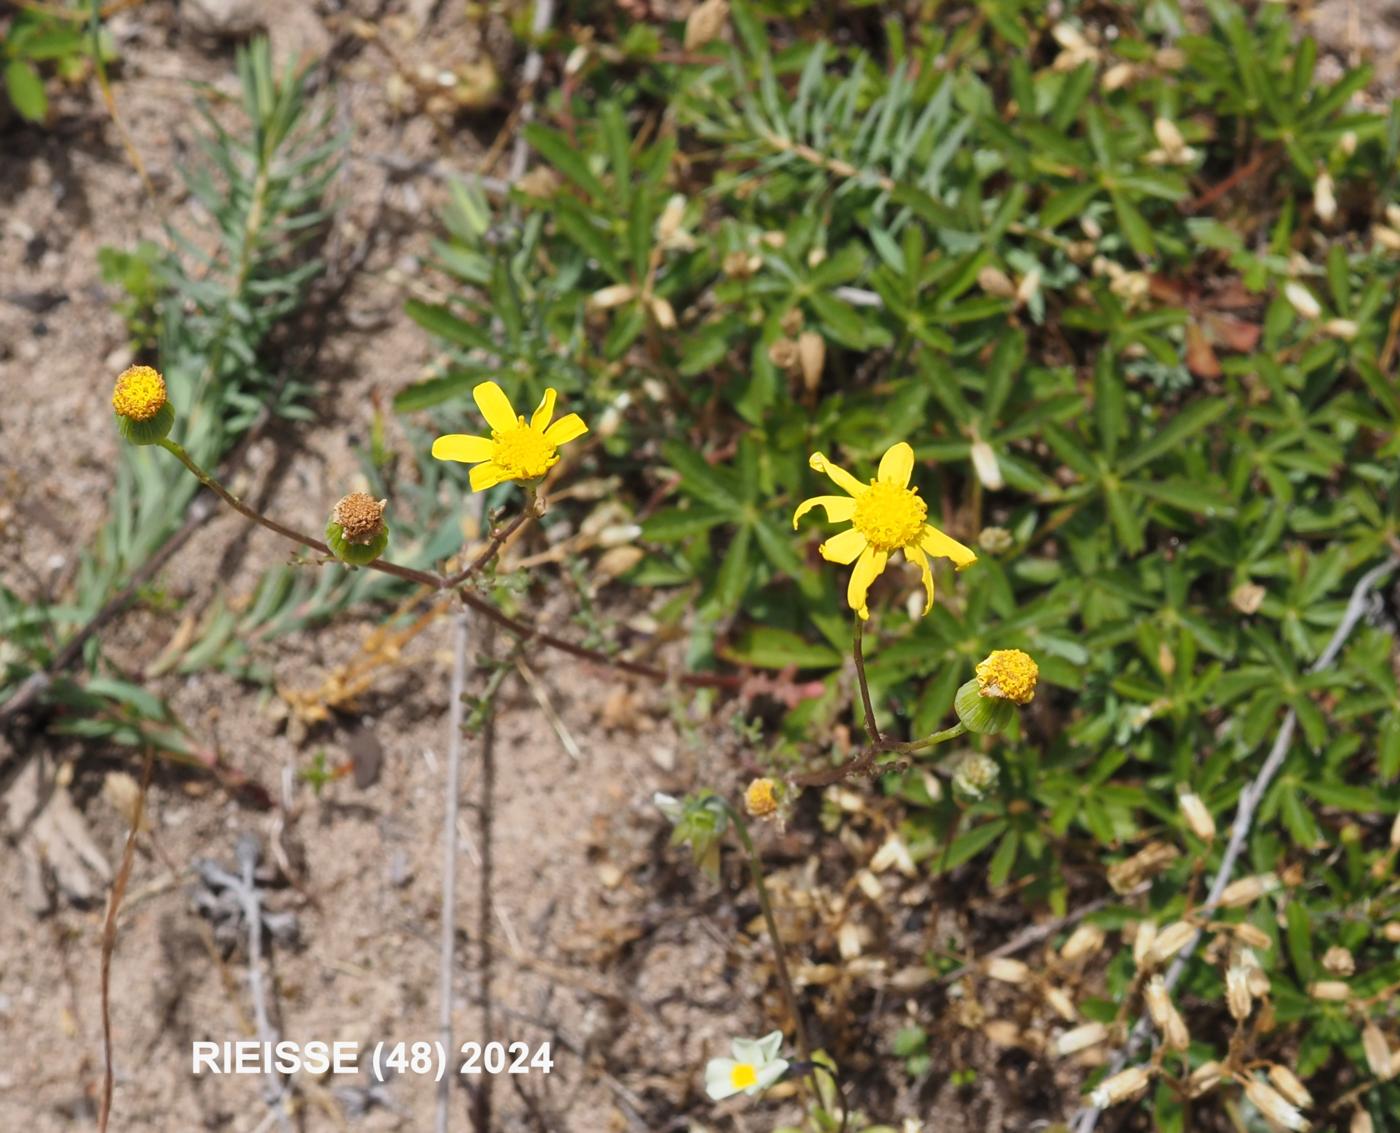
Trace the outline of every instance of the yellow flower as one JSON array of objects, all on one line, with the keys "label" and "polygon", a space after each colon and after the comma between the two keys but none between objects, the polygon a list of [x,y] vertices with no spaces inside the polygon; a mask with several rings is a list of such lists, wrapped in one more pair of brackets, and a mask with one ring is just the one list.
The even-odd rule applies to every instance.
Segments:
[{"label": "yellow flower", "polygon": [[1024,706],[1033,699],[1038,681],[1038,666],[1030,656],[1021,650],[995,650],[975,667],[980,696],[1007,699]]},{"label": "yellow flower", "polygon": [[745,793],[745,806],[751,817],[760,818],[771,816],[779,809],[773,781],[768,778],[757,778],[750,783]]},{"label": "yellow flower", "polygon": [[153,418],[167,403],[166,385],[160,373],[151,367],[140,365],[127,368],[117,379],[112,398],[113,410],[120,416],[133,421],[144,422]]},{"label": "yellow flower", "polygon": [[802,502],[793,516],[794,529],[802,515],[816,506],[824,506],[829,522],[851,522],[852,527],[830,538],[818,548],[826,560],[842,564],[856,563],[848,585],[847,601],[863,620],[868,618],[867,594],[870,586],[886,567],[891,551],[902,550],[906,559],[920,567],[926,595],[925,614],[932,608],[935,587],[927,556],[950,558],[960,570],[976,561],[976,553],[926,522],[927,506],[915,488],[908,487],[913,465],[913,449],[902,441],[889,448],[880,461],[877,478],[866,485],[816,452],[809,459],[810,467],[829,476],[848,495],[813,497]]},{"label": "yellow flower", "polygon": [[559,460],[557,447],[586,433],[588,429],[577,413],[571,413],[551,423],[557,391],[548,388],[529,421],[516,413],[508,398],[497,383],[489,380],[475,387],[472,396],[491,429],[491,437],[457,434],[438,437],[431,448],[434,458],[476,465],[469,471],[472,491],[481,491],[507,480],[530,481],[541,477]]}]

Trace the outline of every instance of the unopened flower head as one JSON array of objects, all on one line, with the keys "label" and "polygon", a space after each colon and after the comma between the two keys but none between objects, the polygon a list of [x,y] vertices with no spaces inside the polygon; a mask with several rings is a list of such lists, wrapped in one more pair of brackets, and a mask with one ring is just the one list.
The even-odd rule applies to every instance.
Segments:
[{"label": "unopened flower head", "polygon": [[363,492],[351,492],[336,503],[326,529],[327,543],[337,558],[353,565],[364,565],[379,557],[387,547],[389,532],[382,519],[388,500],[377,500]]},{"label": "unopened flower head", "polygon": [[706,1091],[713,1100],[721,1100],[741,1092],[749,1096],[755,1096],[771,1086],[783,1076],[789,1063],[776,1055],[782,1043],[782,1031],[774,1031],[758,1040],[734,1039],[731,1045],[733,1058],[712,1058],[706,1066]]},{"label": "unopened flower head", "polygon": [[976,561],[975,553],[927,522],[928,507],[916,488],[909,487],[914,463],[913,448],[902,441],[890,447],[880,460],[877,476],[866,485],[819,453],[811,454],[809,467],[826,475],[847,494],[818,496],[803,501],[793,514],[794,529],[803,515],[817,506],[824,508],[829,523],[849,522],[852,526],[820,544],[822,558],[842,565],[855,564],[847,588],[847,602],[863,621],[869,617],[867,594],[875,579],[884,571],[890,555],[897,550],[920,570],[926,597],[924,612],[931,610],[934,599],[934,583],[928,557],[950,558],[960,570]]},{"label": "unopened flower head", "polygon": [[766,818],[776,813],[778,809],[778,801],[773,780],[768,778],[756,778],[749,785],[745,793],[745,806],[750,816],[758,818]]},{"label": "unopened flower head", "polygon": [[504,481],[531,482],[543,477],[559,460],[558,447],[587,433],[589,429],[576,412],[553,420],[557,392],[549,387],[528,422],[523,415],[518,415],[502,388],[492,380],[474,387],[473,398],[491,430],[490,437],[459,434],[438,437],[433,443],[432,454],[436,459],[471,464],[470,484],[473,491],[482,491]]},{"label": "unopened flower head", "polygon": [[124,438],[134,444],[153,444],[165,438],[174,424],[174,411],[168,401],[166,384],[161,374],[151,366],[137,365],[128,368],[118,376],[113,390],[112,404],[119,430]]}]

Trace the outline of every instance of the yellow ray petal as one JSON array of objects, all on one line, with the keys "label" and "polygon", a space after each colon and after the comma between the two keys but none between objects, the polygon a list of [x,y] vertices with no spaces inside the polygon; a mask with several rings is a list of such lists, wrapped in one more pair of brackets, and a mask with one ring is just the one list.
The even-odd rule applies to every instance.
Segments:
[{"label": "yellow ray petal", "polygon": [[878,478],[880,482],[902,488],[907,488],[912,471],[914,456],[911,446],[904,442],[899,442],[889,448],[882,457],[878,470]]},{"label": "yellow ray petal", "polygon": [[853,562],[869,545],[866,537],[854,528],[850,528],[832,537],[820,545],[819,550],[825,560],[845,565]]},{"label": "yellow ray petal", "polygon": [[554,422],[544,431],[545,439],[556,446],[564,444],[588,432],[588,428],[581,418],[577,413],[570,413]]},{"label": "yellow ray petal", "polygon": [[438,437],[433,443],[431,452],[433,457],[440,460],[474,464],[491,459],[494,452],[494,443],[489,438],[471,435],[455,434]]},{"label": "yellow ray petal", "polygon": [[533,413],[530,424],[532,429],[543,431],[547,428],[552,420],[557,393],[554,388],[547,388],[539,405]]},{"label": "yellow ray petal", "polygon": [[970,549],[931,525],[925,525],[920,543],[922,550],[931,556],[951,559],[959,570],[977,561],[977,555]]},{"label": "yellow ray petal", "polygon": [[504,481],[511,479],[510,473],[493,462],[487,462],[473,466],[470,471],[470,485],[473,491],[482,491]]},{"label": "yellow ray petal", "polygon": [[828,475],[836,485],[853,497],[857,497],[868,490],[868,486],[863,484],[845,470],[831,463],[823,454],[818,452],[810,455],[809,465],[813,470]]},{"label": "yellow ray petal", "polygon": [[934,580],[928,559],[923,550],[915,545],[908,545],[903,550],[907,560],[917,565],[920,569],[923,583],[926,593],[926,602],[923,613],[927,615],[933,607],[935,593]]},{"label": "yellow ray petal", "polygon": [[813,497],[802,502],[795,511],[793,519],[793,528],[797,528],[799,519],[809,511],[818,506],[825,507],[828,522],[848,522],[853,518],[855,502],[851,497],[830,495]]},{"label": "yellow ray petal", "polygon": [[869,612],[866,599],[869,588],[876,578],[884,571],[888,558],[888,553],[868,547],[857,561],[848,584],[847,600],[851,608],[858,613],[862,620],[868,620]]},{"label": "yellow ray petal", "polygon": [[518,427],[519,419],[509,400],[499,385],[493,381],[486,381],[476,386],[473,391],[473,397],[480,411],[492,430],[496,432],[505,432]]}]

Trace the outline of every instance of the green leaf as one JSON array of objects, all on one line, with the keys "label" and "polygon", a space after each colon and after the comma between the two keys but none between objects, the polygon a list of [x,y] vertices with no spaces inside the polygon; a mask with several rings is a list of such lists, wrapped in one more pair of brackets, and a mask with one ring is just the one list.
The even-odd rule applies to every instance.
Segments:
[{"label": "green leaf", "polygon": [[1002,819],[993,819],[958,835],[947,848],[945,853],[941,846],[933,852],[930,864],[935,875],[955,869],[978,855],[1000,837],[1007,828],[1007,822]]},{"label": "green leaf", "polygon": [[682,487],[697,498],[730,516],[740,513],[740,499],[725,476],[708,464],[705,459],[692,449],[673,441],[663,445],[663,453],[669,463],[681,476]]},{"label": "green leaf", "polygon": [[443,305],[431,305],[410,298],[405,304],[405,312],[413,320],[434,334],[456,344],[485,351],[494,355],[498,347],[486,331],[454,314]]},{"label": "green leaf", "polygon": [[601,181],[593,174],[581,150],[562,133],[537,123],[531,123],[524,128],[524,135],[528,144],[597,203],[607,202],[608,194]]},{"label": "green leaf", "polygon": [[48,103],[43,82],[36,69],[25,60],[13,59],[6,65],[4,77],[6,89],[11,103],[20,115],[33,122],[41,122],[47,117]]},{"label": "green leaf", "polygon": [[791,666],[801,669],[827,669],[840,666],[844,656],[831,646],[812,642],[790,631],[770,626],[754,626],[743,631],[734,643],[722,650],[725,656],[738,662],[761,668],[782,669]]}]

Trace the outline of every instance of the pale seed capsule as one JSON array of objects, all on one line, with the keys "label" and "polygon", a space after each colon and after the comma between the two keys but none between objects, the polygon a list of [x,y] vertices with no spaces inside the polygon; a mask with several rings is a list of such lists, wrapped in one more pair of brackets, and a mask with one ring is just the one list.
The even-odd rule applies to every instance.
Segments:
[{"label": "pale seed capsule", "polygon": [[1105,932],[1094,924],[1080,924],[1070,935],[1062,946],[1060,952],[1061,958],[1068,962],[1073,962],[1090,957],[1100,951],[1105,941]]},{"label": "pale seed capsule", "polygon": [[1239,964],[1245,971],[1251,993],[1255,996],[1261,998],[1268,995],[1271,989],[1269,978],[1251,949],[1245,948],[1240,950],[1239,959]]},{"label": "pale seed capsule", "polygon": [[1187,1081],[1189,1096],[1194,1099],[1202,1096],[1212,1090],[1221,1082],[1223,1075],[1223,1067],[1217,1060],[1210,1060],[1195,1069],[1189,1076]]},{"label": "pale seed capsule", "polygon": [[1374,1023],[1368,1020],[1362,1031],[1362,1044],[1368,1067],[1379,1080],[1386,1081],[1393,1077],[1395,1068],[1391,1050],[1383,1033]]},{"label": "pale seed capsule", "polygon": [[1357,1109],[1353,1115],[1349,1127],[1349,1133],[1374,1133],[1374,1124],[1368,1112],[1363,1109]]},{"label": "pale seed capsule", "polygon": [[1077,1009],[1068,993],[1063,989],[1056,987],[1047,988],[1044,993],[1047,1005],[1063,1020],[1067,1022],[1074,1022],[1078,1017]]},{"label": "pale seed capsule", "polygon": [[1309,988],[1309,993],[1312,998],[1325,1001],[1338,1002],[1344,1002],[1350,998],[1351,990],[1347,984],[1339,981],[1329,981],[1325,980],[1312,983]]},{"label": "pale seed capsule", "polygon": [[1013,298],[1016,293],[1016,286],[1005,272],[992,265],[986,265],[978,274],[978,284],[988,295],[998,298]]},{"label": "pale seed capsule", "polygon": [[1136,887],[1139,883],[1165,870],[1181,855],[1179,849],[1170,843],[1155,842],[1149,844],[1133,856],[1109,867],[1107,874],[1108,881],[1116,893],[1124,894]]},{"label": "pale seed capsule", "polygon": [[1103,1109],[1140,1097],[1146,1090],[1151,1080],[1151,1073],[1144,1067],[1133,1067],[1108,1078],[1092,1091],[1090,1096],[1092,1104],[1098,1108]]},{"label": "pale seed capsule", "polygon": [[1323,323],[1321,330],[1329,336],[1346,341],[1353,341],[1359,333],[1359,326],[1355,320],[1343,318],[1332,318]]},{"label": "pale seed capsule", "polygon": [[1092,1022],[1065,1032],[1058,1037],[1055,1044],[1055,1052],[1061,1056],[1067,1056],[1104,1042],[1109,1034],[1107,1027],[1100,1022]]},{"label": "pale seed capsule", "polygon": [[1386,206],[1385,213],[1388,223],[1393,227],[1400,229],[1400,204],[1393,203]]},{"label": "pale seed capsule", "polygon": [[1284,296],[1289,303],[1300,316],[1309,320],[1318,318],[1321,314],[1321,306],[1309,290],[1301,284],[1292,281],[1284,286]]},{"label": "pale seed capsule", "polygon": [[1155,941],[1156,935],[1156,927],[1154,922],[1143,921],[1138,923],[1133,942],[1133,952],[1135,965],[1139,968],[1143,968],[1148,962],[1148,955]]},{"label": "pale seed capsule", "polygon": [[1238,941],[1253,948],[1268,949],[1272,942],[1270,937],[1262,930],[1249,922],[1241,922],[1231,925],[1231,930]]},{"label": "pale seed capsule", "polygon": [[803,331],[798,338],[798,350],[804,385],[808,391],[814,391],[819,386],[824,366],[826,349],[824,339],[819,333],[812,331]]},{"label": "pale seed capsule", "polygon": [[1168,926],[1159,933],[1149,949],[1147,958],[1149,965],[1156,966],[1166,963],[1191,941],[1198,934],[1195,926],[1185,921],[1178,921]]},{"label": "pale seed capsule", "polygon": [[1278,886],[1278,879],[1274,874],[1268,873],[1240,879],[1225,887],[1221,895],[1219,906],[1225,908],[1242,907],[1251,904],[1262,896],[1275,890]]},{"label": "pale seed capsule", "polygon": [[1195,835],[1203,841],[1210,842],[1214,840],[1216,833],[1216,825],[1210,812],[1198,794],[1187,792],[1179,795],[1179,805],[1188,826]]},{"label": "pale seed capsule", "polygon": [[1337,204],[1335,196],[1333,179],[1324,171],[1316,179],[1313,186],[1314,200],[1314,208],[1318,217],[1326,224],[1335,218],[1337,211]]},{"label": "pale seed capsule", "polygon": [[1383,928],[1382,933],[1384,937],[1388,942],[1395,943],[1400,943],[1400,921],[1393,921],[1387,923]]},{"label": "pale seed capsule", "polygon": [[1024,963],[1014,959],[1003,957],[997,957],[986,962],[985,970],[988,977],[1005,983],[1019,985],[1027,982],[1031,974],[1029,967]]},{"label": "pale seed capsule", "polygon": [[1291,1104],[1275,1090],[1261,1079],[1251,1077],[1245,1084],[1245,1094],[1258,1110],[1269,1120],[1279,1126],[1297,1133],[1304,1133],[1312,1127],[1295,1106]]},{"label": "pale seed capsule", "polygon": [[1238,965],[1232,965],[1226,972],[1227,1005],[1231,1015],[1237,1022],[1247,1019],[1252,1009],[1252,995],[1247,971]]},{"label": "pale seed capsule", "polygon": [[1313,1106],[1313,1097],[1303,1084],[1289,1068],[1276,1064],[1269,1069],[1269,1078],[1273,1085],[1288,1101],[1297,1106],[1306,1108]]},{"label": "pale seed capsule", "polygon": [[1400,231],[1384,225],[1374,225],[1372,231],[1373,239],[1385,249],[1394,252],[1400,251]]},{"label": "pale seed capsule", "polygon": [[1400,813],[1398,813],[1392,825],[1390,833],[1390,844],[1392,848],[1400,848]]},{"label": "pale seed capsule", "polygon": [[1158,975],[1149,980],[1145,993],[1146,1002],[1151,1019],[1162,1033],[1164,1043],[1169,1050],[1185,1050],[1189,1045],[1189,1034],[1180,1013],[1172,1002],[1162,976]]},{"label": "pale seed capsule", "polygon": [[1348,949],[1338,946],[1333,946],[1327,950],[1323,958],[1323,966],[1329,973],[1344,977],[1351,977],[1355,972],[1355,963],[1353,955]]},{"label": "pale seed capsule", "polygon": [[998,1046],[1010,1048],[1021,1045],[1023,1037],[1020,1030],[1015,1023],[1008,1020],[992,1020],[983,1025],[983,1034],[989,1041]]}]

